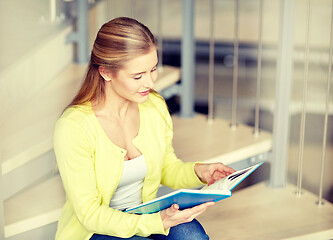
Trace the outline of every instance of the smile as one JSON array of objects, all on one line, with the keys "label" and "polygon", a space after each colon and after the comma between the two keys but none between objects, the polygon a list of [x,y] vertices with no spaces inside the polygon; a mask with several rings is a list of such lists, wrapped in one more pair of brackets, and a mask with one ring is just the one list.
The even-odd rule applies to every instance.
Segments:
[{"label": "smile", "polygon": [[149,94],[150,90],[146,90],[148,91],[140,92],[139,93],[140,95],[145,96]]}]

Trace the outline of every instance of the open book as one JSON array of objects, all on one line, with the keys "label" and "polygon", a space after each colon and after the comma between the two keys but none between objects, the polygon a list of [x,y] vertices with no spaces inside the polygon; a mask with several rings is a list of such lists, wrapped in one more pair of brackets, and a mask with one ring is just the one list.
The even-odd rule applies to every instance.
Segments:
[{"label": "open book", "polygon": [[223,178],[208,186],[207,185],[200,189],[181,189],[162,196],[155,199],[151,201],[143,203],[139,205],[125,210],[124,212],[134,213],[139,214],[145,214],[154,213],[160,211],[169,207],[173,204],[178,204],[180,209],[188,208],[207,202],[216,202],[232,196],[231,190],[237,186],[241,182],[262,164],[262,162],[252,166],[235,172]]}]

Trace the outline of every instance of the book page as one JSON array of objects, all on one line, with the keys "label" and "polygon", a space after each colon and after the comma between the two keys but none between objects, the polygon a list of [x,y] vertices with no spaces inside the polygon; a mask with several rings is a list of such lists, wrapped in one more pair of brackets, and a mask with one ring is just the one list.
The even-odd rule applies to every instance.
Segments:
[{"label": "book page", "polygon": [[201,189],[203,190],[223,190],[223,189],[227,190],[231,190],[236,186],[242,181],[257,168],[262,164],[262,162],[260,163],[244,169],[242,169],[231,174],[217,181],[213,184],[209,186],[207,184],[206,186]]},{"label": "book page", "polygon": [[232,189],[237,185],[244,179],[253,171],[250,170],[254,170],[253,167],[246,168],[248,169],[238,171],[228,176],[227,177],[227,181],[226,179],[225,186],[226,188],[231,190]]},{"label": "book page", "polygon": [[217,190],[227,190],[229,189],[225,186],[228,185],[224,182],[228,182],[227,177],[226,177],[224,178],[223,178],[208,186],[209,185],[206,185],[202,188],[200,189],[206,191],[208,190],[210,191]]}]

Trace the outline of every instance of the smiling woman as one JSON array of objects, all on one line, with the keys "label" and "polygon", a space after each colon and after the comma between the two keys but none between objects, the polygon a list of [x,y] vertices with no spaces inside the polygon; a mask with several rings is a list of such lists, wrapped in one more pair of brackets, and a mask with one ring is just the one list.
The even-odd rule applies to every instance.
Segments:
[{"label": "smiling woman", "polygon": [[91,57],[84,83],[78,93],[57,122],[54,137],[54,148],[62,180],[66,194],[66,201],[57,229],[56,239],[66,240],[125,239],[162,239],[203,240],[208,238],[202,226],[194,218],[206,210],[213,203],[206,203],[180,211],[177,203],[158,213],[139,215],[122,212],[127,208],[154,199],[160,184],[173,188],[195,188],[205,183],[212,183],[234,171],[221,163],[211,164],[184,163],[175,156],[172,144],[173,131],[171,118],[164,100],[153,88],[158,75],[156,68],[158,63],[155,40],[148,28],[134,19],[121,17],[114,19],[102,26],[98,33],[92,50]]},{"label": "smiling woman", "polygon": [[99,104],[103,103],[105,99],[105,80],[100,73],[106,72],[106,73],[115,75],[128,64],[128,61],[145,54],[156,49],[156,43],[152,34],[146,26],[133,19],[127,18],[117,18],[103,25],[97,34],[93,47],[86,77],[82,87],[70,105],[78,105],[88,101],[95,101]]},{"label": "smiling woman", "polygon": [[[149,93],[158,77],[157,68],[157,55],[155,47],[151,47],[150,51],[143,55],[134,58],[125,63],[123,68],[122,68],[116,73],[104,66],[99,66],[99,72],[102,77],[105,81],[105,88],[109,88],[105,91],[109,94],[113,94],[113,97],[121,97],[119,98],[130,100],[137,103],[146,101]],[[142,98],[142,96],[146,96],[146,98]]]}]

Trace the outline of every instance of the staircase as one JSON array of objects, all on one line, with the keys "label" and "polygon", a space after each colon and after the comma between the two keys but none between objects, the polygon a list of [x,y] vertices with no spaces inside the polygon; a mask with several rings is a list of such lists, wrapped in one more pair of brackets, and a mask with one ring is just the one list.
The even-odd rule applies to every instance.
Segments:
[{"label": "staircase", "polygon": [[[41,44],[9,67],[0,71],[0,99],[2,103],[0,125],[1,195],[3,199],[3,237],[7,240],[30,239],[54,239],[56,227],[65,199],[65,195],[57,169],[53,148],[53,136],[54,124],[81,84],[87,67],[73,63],[73,46],[66,43],[66,38],[73,28],[69,25]],[[228,239],[332,239],[333,219],[333,206],[328,202],[321,208],[315,205],[316,196],[309,192],[305,192],[301,199],[294,196],[295,187],[291,185],[280,189],[272,189],[262,182],[235,192],[232,198],[220,202],[199,218],[213,240]],[[205,115],[197,114],[193,118],[187,119],[174,115],[174,146],[177,156],[185,161],[222,162],[237,168],[238,163],[250,164],[260,161],[269,162],[274,138],[271,133],[263,130],[257,135],[253,135],[253,128],[241,123],[235,129],[230,127],[230,122],[219,118],[214,119],[213,123],[208,123]],[[163,71],[159,72],[159,79],[156,83],[155,89],[162,92],[173,86],[180,79],[180,69],[163,65]],[[46,61],[49,68],[43,67]]]},{"label": "staircase", "polygon": [[[66,38],[72,30],[72,26],[67,26],[54,37],[40,45],[26,55],[15,65],[11,66],[0,73],[1,99],[4,104],[1,110],[0,131],[1,160],[3,209],[4,223],[3,229],[5,238],[10,240],[28,238],[36,232],[38,236],[45,229],[50,229],[43,239],[47,238],[52,239],[61,210],[65,200],[65,195],[57,169],[53,148],[53,134],[55,122],[81,85],[86,69],[86,65],[78,65],[73,63],[73,46],[66,43]],[[257,156],[271,149],[271,137],[269,133],[264,133],[256,138],[252,135],[247,139],[241,140],[243,134],[252,132],[251,128],[244,126],[240,126],[237,131],[231,131],[226,121],[216,120],[213,125],[207,125],[205,116],[199,115],[192,119],[184,119],[174,116],[175,129],[180,129],[175,132],[174,142],[175,148],[179,150],[179,156],[185,160],[220,161],[231,163],[238,160]],[[159,72],[159,78],[155,85],[157,91],[165,90],[180,80],[180,68],[165,66]],[[206,144],[201,147],[205,149],[214,147],[213,151],[201,151],[204,149],[196,148],[197,152],[193,152],[193,144],[183,144],[190,139],[199,138],[207,140]],[[225,148],[221,148],[219,132],[224,135],[223,139]],[[184,139],[186,131],[197,134]],[[202,131],[200,132],[191,131],[194,128]],[[46,61],[48,68],[35,66],[44,66]],[[23,81],[21,75],[25,76]]]}]

